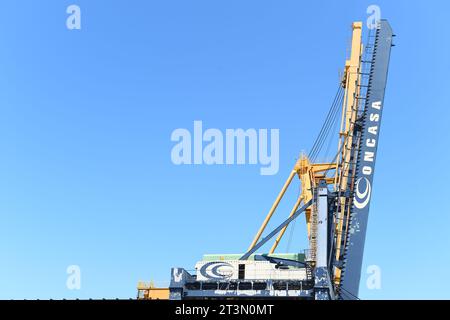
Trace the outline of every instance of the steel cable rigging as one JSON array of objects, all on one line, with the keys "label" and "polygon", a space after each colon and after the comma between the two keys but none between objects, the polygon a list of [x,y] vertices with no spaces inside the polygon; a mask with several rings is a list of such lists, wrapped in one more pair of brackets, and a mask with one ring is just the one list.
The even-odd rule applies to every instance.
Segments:
[{"label": "steel cable rigging", "polygon": [[319,133],[308,155],[309,161],[315,162],[322,148],[324,143],[330,132],[337,118],[337,115],[343,100],[344,95],[344,91],[340,83],[339,87],[335,96],[332,104],[329,110],[325,120]]}]

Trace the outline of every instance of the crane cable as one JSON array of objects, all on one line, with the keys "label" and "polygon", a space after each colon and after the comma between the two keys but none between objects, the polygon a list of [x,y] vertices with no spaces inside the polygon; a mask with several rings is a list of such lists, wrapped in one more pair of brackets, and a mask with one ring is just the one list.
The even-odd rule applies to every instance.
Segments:
[{"label": "crane cable", "polygon": [[[311,150],[308,155],[308,158],[313,162],[316,160],[322,148],[324,143],[330,132],[330,129],[335,128],[339,107],[342,103],[344,95],[344,91],[340,82],[336,93],[331,106],[328,112],[324,122]],[[290,249],[294,231],[295,229],[295,223],[289,226],[290,228],[289,235],[286,249],[287,253]]]},{"label": "crane cable", "polygon": [[353,294],[352,293],[341,286],[338,287],[339,290],[343,290],[344,291],[340,293],[342,294],[343,293],[348,296],[349,296],[354,299],[359,300],[360,300],[360,298]]},{"label": "crane cable", "polygon": [[342,103],[344,91],[340,83],[337,92],[335,96],[332,104],[329,110],[325,120],[319,133],[308,155],[308,157],[314,162],[319,154],[324,143],[326,139],[329,134],[331,128],[336,120],[336,118],[339,108],[340,104]]},{"label": "crane cable", "polygon": [[318,142],[317,146],[314,153],[311,158],[312,162],[316,162],[316,161],[325,142],[330,132],[330,131],[337,119],[337,115],[340,108],[339,108],[341,103],[342,103],[343,94],[340,94],[336,103],[335,104],[333,111],[330,118],[320,139]]}]

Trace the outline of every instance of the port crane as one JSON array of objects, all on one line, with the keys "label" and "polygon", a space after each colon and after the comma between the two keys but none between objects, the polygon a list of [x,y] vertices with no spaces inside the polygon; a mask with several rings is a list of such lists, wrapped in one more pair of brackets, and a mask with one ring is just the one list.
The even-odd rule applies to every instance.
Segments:
[{"label": "port crane", "polygon": [[[367,43],[363,48],[362,39],[362,22],[353,22],[352,27],[351,52],[344,69],[337,93],[320,132],[308,155],[302,154],[296,162],[287,179],[246,252],[242,254],[218,255],[206,255],[196,265],[196,274],[191,274],[183,268],[172,268],[170,288],[164,289],[167,297],[171,299],[198,299],[227,298],[234,299],[257,298],[310,299],[322,300],[333,299],[358,299],[358,295],[369,209],[380,130],[391,48],[394,35],[387,20],[380,20],[376,28],[369,32]],[[302,214],[305,216],[309,248],[302,254],[276,253],[277,247],[290,224]],[[295,177],[300,180],[301,190],[286,220],[268,234],[263,236],[267,226]],[[331,162],[319,163],[315,162],[333,123],[341,110],[341,114],[337,153]],[[138,287],[138,298],[151,298],[155,290],[141,283]],[[265,254],[257,254],[258,250],[272,239],[273,243],[269,252]],[[161,298],[161,288],[158,293]]]}]

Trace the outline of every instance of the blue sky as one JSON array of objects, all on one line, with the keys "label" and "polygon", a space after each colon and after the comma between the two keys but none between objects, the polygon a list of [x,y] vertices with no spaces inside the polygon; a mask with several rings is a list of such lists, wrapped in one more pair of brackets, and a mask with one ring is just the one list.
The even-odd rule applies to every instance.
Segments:
[{"label": "blue sky", "polygon": [[[448,100],[450,57],[449,25],[446,17],[450,4],[443,1],[342,1],[187,1],[59,1],[5,0],[0,3],[0,262],[0,298],[135,298],[137,280],[168,281],[171,266],[193,267],[204,253],[243,252],[248,246],[301,150],[309,151],[331,103],[349,46],[352,21],[367,21],[366,7],[371,4],[379,4],[383,18],[389,19],[397,36],[392,54],[370,214],[360,295],[364,299],[449,298],[447,273],[450,262],[449,213],[446,196],[450,155],[448,123],[450,116]],[[200,166],[175,166],[171,160],[171,133],[178,128],[193,129],[193,120],[201,120],[206,128],[278,128],[280,132],[280,169],[277,175],[261,176],[257,165]],[[378,264],[382,272],[382,290],[367,290],[365,267]],[[66,29],[66,9],[71,3],[81,6],[82,30]],[[66,267],[77,264],[81,269],[81,290],[66,289]],[[304,249],[305,222],[300,218],[293,232],[290,251]],[[287,214],[289,203],[282,205],[274,223],[281,221]],[[285,241],[279,249],[288,248]]]}]

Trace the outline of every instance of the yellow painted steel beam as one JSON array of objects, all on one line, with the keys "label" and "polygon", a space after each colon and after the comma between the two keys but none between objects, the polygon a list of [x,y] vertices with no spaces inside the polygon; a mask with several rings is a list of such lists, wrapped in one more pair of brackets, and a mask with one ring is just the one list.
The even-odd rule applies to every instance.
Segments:
[{"label": "yellow painted steel beam", "polygon": [[[289,216],[295,213],[302,200],[306,202],[312,199],[312,189],[316,184],[314,180],[315,174],[335,168],[335,163],[325,163],[311,164],[305,155],[301,155],[290,174],[283,187],[272,206],[256,235],[248,250],[252,249],[256,245],[279,204],[294,176],[297,174],[301,181],[302,187],[302,193],[298,198]],[[280,233],[271,249],[271,254],[276,249],[287,228],[287,225]],[[326,179],[333,183],[335,179]],[[323,180],[324,176],[319,174],[319,175]],[[307,224],[309,218],[307,216]]]},{"label": "yellow painted steel beam", "polygon": [[[350,58],[346,61],[345,72],[343,79],[343,86],[345,90],[342,114],[340,137],[338,146],[338,150],[342,150],[336,165],[336,170],[335,189],[341,191],[346,191],[349,182],[348,178],[351,167],[351,146],[353,142],[353,127],[357,117],[358,102],[357,98],[359,95],[360,67],[362,51],[362,43],[361,39],[362,33],[362,22],[354,22],[352,26],[352,38]],[[341,210],[337,214],[335,222],[336,230],[335,230],[337,238],[336,243],[336,259],[339,259],[341,252],[341,246],[343,234],[343,221],[347,218],[346,205],[347,197],[340,197]],[[334,282],[339,285],[341,271],[338,267],[334,272]]]},{"label": "yellow painted steel beam", "polygon": [[[274,253],[286,230],[287,230],[288,225],[281,230],[273,245],[270,250],[269,253],[270,254]],[[300,195],[294,205],[289,215],[290,218],[297,210],[301,203],[303,199],[302,195]]]},{"label": "yellow painted steel beam", "polygon": [[312,168],[313,172],[319,173],[317,172],[325,171],[333,169],[336,165],[336,163],[321,163],[319,164],[312,164]]},{"label": "yellow painted steel beam", "polygon": [[251,250],[256,244],[259,240],[268,223],[285,193],[288,187],[297,173],[295,169],[291,171],[291,172],[284,185],[282,189],[278,195],[270,210],[258,231],[255,237],[248,250]]}]

